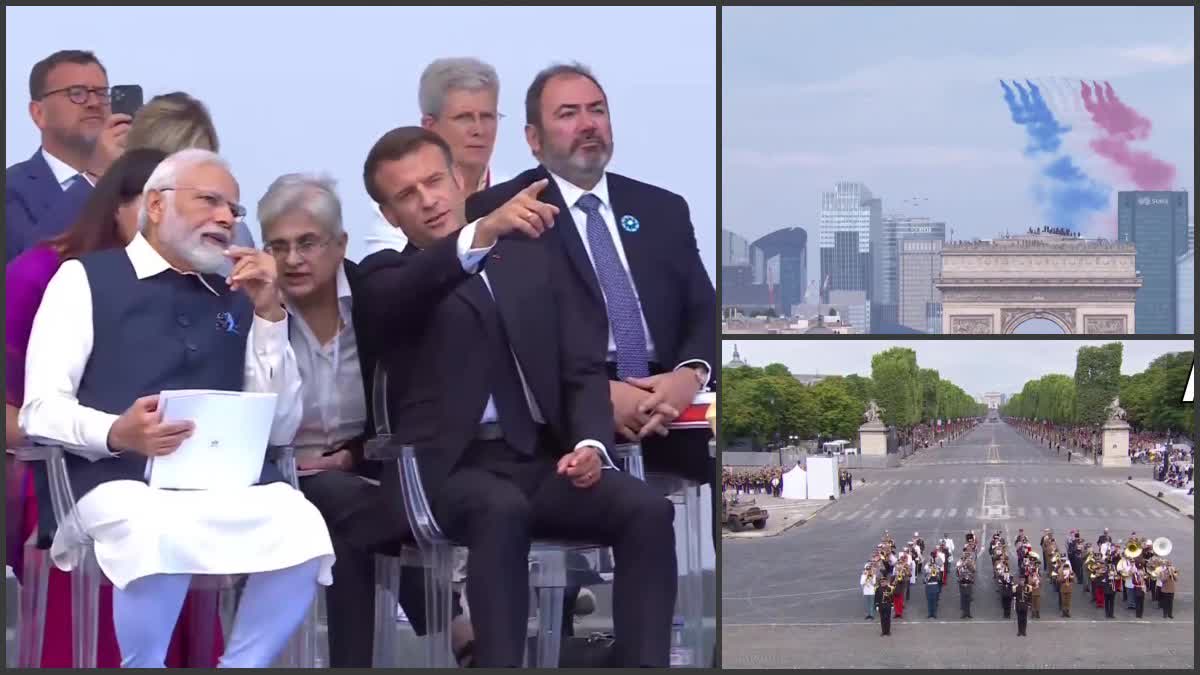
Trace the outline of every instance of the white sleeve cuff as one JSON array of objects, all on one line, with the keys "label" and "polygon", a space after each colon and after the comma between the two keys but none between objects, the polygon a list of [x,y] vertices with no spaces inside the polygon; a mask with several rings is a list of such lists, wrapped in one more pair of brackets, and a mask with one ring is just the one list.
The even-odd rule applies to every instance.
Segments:
[{"label": "white sleeve cuff", "polygon": [[279,321],[274,322],[254,314],[252,322],[251,335],[253,353],[260,361],[273,367],[276,365],[288,340],[288,319],[285,312],[285,317]]},{"label": "white sleeve cuff", "polygon": [[604,445],[598,441],[591,439],[586,439],[579,442],[575,448],[577,450],[583,447],[592,447],[598,450],[601,456],[602,468],[607,469],[619,470],[612,461]]},{"label": "white sleeve cuff", "polygon": [[492,246],[481,248],[469,248],[473,242],[477,224],[479,219],[465,226],[460,232],[457,241],[457,250],[459,259],[466,273],[473,274],[477,272],[480,264],[491,250]]},{"label": "white sleeve cuff", "polygon": [[708,362],[700,359],[692,359],[682,362],[676,366],[675,370],[685,367],[689,367],[693,365],[700,365],[704,367],[705,375],[703,383],[700,388],[701,391],[707,390],[711,377],[712,369]]}]

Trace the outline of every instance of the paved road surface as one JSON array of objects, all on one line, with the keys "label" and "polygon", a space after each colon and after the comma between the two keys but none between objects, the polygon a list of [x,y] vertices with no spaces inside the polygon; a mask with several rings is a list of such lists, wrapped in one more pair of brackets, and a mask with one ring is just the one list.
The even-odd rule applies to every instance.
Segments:
[{"label": "paved road surface", "polygon": [[[922,450],[897,469],[855,472],[868,481],[806,524],[771,539],[722,541],[723,660],[725,667],[1191,667],[1194,659],[1194,548],[1193,521],[1123,483],[1130,476],[1148,479],[1150,468],[1108,469],[1075,463],[1031,443],[1005,423],[984,423],[952,446]],[[1105,621],[1102,611],[1083,601],[1082,587],[1077,586],[1071,620],[1061,618],[1050,586],[1044,586],[1041,621],[1031,621],[1028,638],[1017,639],[1015,620],[1005,621],[989,575],[975,588],[974,621],[960,621],[958,588],[951,582],[942,594],[938,621],[925,619],[923,587],[913,588],[904,619],[893,621],[892,637],[881,637],[878,622],[865,622],[857,581],[863,565],[886,528],[900,544],[918,530],[928,543],[949,532],[960,550],[965,531],[973,529],[984,542],[999,528],[1011,543],[1020,527],[1036,542],[1043,528],[1052,528],[1064,549],[1067,530],[1077,528],[1093,543],[1104,526],[1118,539],[1136,530],[1140,536],[1168,536],[1174,544],[1172,558],[1181,571],[1173,621],[1166,620],[1150,600],[1141,622],[1119,605],[1115,619]]]}]

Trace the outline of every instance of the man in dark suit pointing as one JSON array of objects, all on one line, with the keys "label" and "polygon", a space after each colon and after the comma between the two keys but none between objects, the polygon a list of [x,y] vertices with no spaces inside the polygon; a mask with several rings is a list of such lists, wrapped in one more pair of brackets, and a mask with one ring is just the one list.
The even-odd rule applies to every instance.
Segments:
[{"label": "man in dark suit pointing", "polygon": [[620,440],[643,440],[646,468],[711,483],[716,467],[707,450],[707,431],[666,432],[666,427],[708,383],[716,352],[716,294],[700,260],[686,200],[672,192],[605,171],[614,149],[607,97],[595,77],[583,65],[555,65],[536,75],[526,97],[526,138],[540,166],[472,197],[467,204],[468,219],[481,217],[537,181],[550,179],[539,199],[557,207],[555,243],[586,291],[583,299],[592,330],[608,338],[607,356],[615,434]]},{"label": "man in dark suit pointing", "polygon": [[549,181],[534,182],[488,213],[464,226],[461,181],[447,144],[431,131],[409,126],[388,132],[370,151],[363,170],[367,189],[389,222],[403,230],[410,243],[402,253],[384,249],[361,262],[364,312],[389,373],[391,422],[399,437],[421,453],[422,480],[438,522],[447,535],[469,547],[467,591],[475,636],[475,663],[479,666],[521,666],[528,611],[528,553],[532,537],[578,539],[612,546],[616,563],[613,607],[617,650],[623,667],[667,666],[676,590],[676,565],[672,505],[644,483],[611,467],[606,448],[611,437],[611,407],[605,380],[603,342],[580,318],[582,290],[553,245],[556,208],[536,200]]}]

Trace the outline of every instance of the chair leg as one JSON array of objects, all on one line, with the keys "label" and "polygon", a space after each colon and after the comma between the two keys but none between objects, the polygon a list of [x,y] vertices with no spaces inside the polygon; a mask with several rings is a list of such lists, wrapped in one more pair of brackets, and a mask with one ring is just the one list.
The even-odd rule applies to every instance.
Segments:
[{"label": "chair leg", "polygon": [[20,613],[18,631],[18,668],[41,668],[45,629],[48,582],[50,571],[50,553],[31,544],[26,544],[24,552],[24,578],[20,588]]},{"label": "chair leg", "polygon": [[401,559],[390,556],[377,555],[374,557],[375,571],[374,633],[373,640],[373,666],[377,668],[388,668],[400,666],[397,650],[398,638],[396,624],[396,615],[398,604],[399,579],[401,571]]},{"label": "chair leg", "polygon": [[430,548],[427,555],[429,563],[426,567],[426,652],[425,659],[428,667],[439,668],[456,667],[451,646],[452,598],[452,583],[454,567],[454,548],[444,545],[437,545]]},{"label": "chair leg", "polygon": [[536,642],[536,653],[532,664],[526,663],[526,667],[543,668],[557,668],[559,664],[562,634],[562,615],[565,589],[561,586],[537,588],[538,616],[538,634]]},{"label": "chair leg", "polygon": [[74,668],[96,668],[98,643],[99,591],[102,575],[91,549],[89,548],[84,561],[71,575],[72,587],[73,659]]}]

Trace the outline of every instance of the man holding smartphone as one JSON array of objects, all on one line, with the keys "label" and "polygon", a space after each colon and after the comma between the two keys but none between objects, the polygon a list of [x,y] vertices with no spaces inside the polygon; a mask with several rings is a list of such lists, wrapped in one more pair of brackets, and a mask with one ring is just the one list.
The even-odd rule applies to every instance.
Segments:
[{"label": "man holding smartphone", "polygon": [[51,55],[34,65],[30,75],[30,117],[41,132],[41,147],[31,158],[7,168],[5,180],[6,263],[39,241],[61,233],[79,211],[95,182],[123,152],[131,115],[112,113],[106,70],[93,53],[79,50],[62,50]]}]

